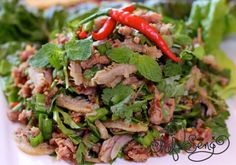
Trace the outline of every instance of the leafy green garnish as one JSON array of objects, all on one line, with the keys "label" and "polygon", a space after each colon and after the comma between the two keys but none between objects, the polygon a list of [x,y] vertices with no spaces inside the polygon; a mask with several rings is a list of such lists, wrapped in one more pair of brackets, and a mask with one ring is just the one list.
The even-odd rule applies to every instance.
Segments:
[{"label": "leafy green garnish", "polygon": [[112,46],[111,45],[109,42],[107,42],[103,43],[103,44],[96,47],[100,54],[103,55],[107,54],[107,51],[111,49]]},{"label": "leafy green garnish", "polygon": [[82,143],[80,143],[77,149],[76,154],[76,160],[77,164],[84,164],[84,162],[83,158],[85,154],[86,150],[86,148],[84,144]]},{"label": "leafy green garnish", "polygon": [[139,55],[136,55],[131,58],[130,63],[136,65],[137,68],[140,74],[147,79],[152,81],[155,82],[159,82],[161,80],[162,76],[161,68],[160,67],[158,63],[152,58],[148,56],[144,55],[143,56]]},{"label": "leafy green garnish", "polygon": [[107,53],[109,58],[110,58],[114,61],[118,63],[129,63],[129,61],[131,57],[134,53],[132,50],[126,47],[120,47],[118,48],[113,48],[108,51],[108,53]]},{"label": "leafy green garnish", "polygon": [[206,126],[210,128],[211,128],[212,131],[215,138],[218,138],[220,136],[226,136],[228,137],[229,135],[226,123],[225,124],[225,120],[227,120],[230,115],[231,114],[227,111],[223,111],[225,112],[220,112],[217,116],[211,119],[208,119],[206,123]]},{"label": "leafy green garnish", "polygon": [[93,78],[97,71],[99,71],[98,67],[92,67],[91,69],[87,70],[85,70],[83,74],[84,78],[86,78],[87,80],[91,80],[89,79]]},{"label": "leafy green garnish", "polygon": [[183,119],[176,119],[166,125],[165,128],[166,131],[171,135],[176,134],[174,133],[181,129],[185,129],[187,125],[187,121],[185,119],[181,120]]},{"label": "leafy green garnish", "polygon": [[96,115],[91,115],[86,117],[86,120],[87,118],[90,122],[94,122],[96,120],[101,119],[106,115],[108,114],[108,110],[105,108],[100,108],[96,110]]},{"label": "leafy green garnish", "polygon": [[66,43],[65,46],[66,52],[69,59],[74,60],[87,60],[92,54],[92,43],[93,43],[92,39],[88,38],[87,39],[81,40],[79,40],[73,39]]},{"label": "leafy green garnish", "polygon": [[35,137],[31,137],[30,136],[29,141],[32,147],[36,147],[41,143],[43,142],[43,136],[41,132]]},{"label": "leafy green garnish", "polygon": [[157,86],[158,89],[162,92],[163,92],[166,97],[175,97],[182,96],[187,94],[187,92],[185,88],[185,83],[177,82],[180,80],[180,76],[175,76],[173,77],[167,78],[161,81]]},{"label": "leafy green garnish", "polygon": [[160,133],[158,131],[154,130],[149,130],[151,131],[148,131],[146,135],[142,137],[137,137],[136,140],[137,141],[141,144],[146,147],[149,147],[152,143],[155,138],[160,137]]},{"label": "leafy green garnish", "polygon": [[0,63],[0,75],[4,76],[10,74],[11,70],[11,64],[6,60],[1,60]]},{"label": "leafy green garnish", "polygon": [[53,127],[52,120],[48,118],[49,117],[45,114],[39,114],[39,118],[38,119],[39,123],[38,124],[39,128],[41,131],[44,139],[46,140],[50,139],[52,135]]},{"label": "leafy green garnish", "polygon": [[180,33],[174,35],[174,39],[175,43],[176,43],[183,46],[191,45],[192,43],[192,38],[185,34],[178,34]]},{"label": "leafy green garnish", "polygon": [[173,62],[169,60],[168,60],[165,65],[163,69],[164,75],[167,77],[179,75],[182,73],[182,68],[180,64],[178,63]]},{"label": "leafy green garnish", "polygon": [[46,67],[49,63],[54,67],[59,69],[61,67],[63,59],[63,52],[60,47],[56,44],[50,43],[46,43],[48,44],[43,45],[41,49],[29,60],[29,64],[32,66],[37,68]]},{"label": "leafy green garnish", "polygon": [[113,88],[106,88],[103,90],[102,99],[104,103],[104,104],[109,105],[111,101],[114,104],[116,104],[128,96],[132,93],[133,93],[133,89],[131,87],[120,84],[115,87]]}]

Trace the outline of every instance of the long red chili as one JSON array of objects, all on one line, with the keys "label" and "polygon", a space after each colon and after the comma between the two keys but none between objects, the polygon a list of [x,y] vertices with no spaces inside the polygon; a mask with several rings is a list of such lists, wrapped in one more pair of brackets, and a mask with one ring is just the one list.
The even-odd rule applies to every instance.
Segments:
[{"label": "long red chili", "polygon": [[171,59],[176,62],[180,62],[181,61],[180,58],[176,57],[176,55],[172,53],[168,46],[164,40],[155,28],[149,25],[149,23],[142,18],[128,12],[125,12],[121,10],[114,9],[110,9],[108,12],[108,15],[113,19],[119,23],[133,28],[137,30],[143,34],[148,38],[154,42],[162,51],[165,55],[166,55]]},{"label": "long red chili", "polygon": [[[97,32],[92,32],[93,39],[96,40],[103,40],[107,38],[113,31],[114,30],[116,25],[116,21],[110,17],[106,20],[106,21],[101,29]],[[121,9],[122,11],[133,12],[135,10],[135,6],[131,5],[127,6]]]}]

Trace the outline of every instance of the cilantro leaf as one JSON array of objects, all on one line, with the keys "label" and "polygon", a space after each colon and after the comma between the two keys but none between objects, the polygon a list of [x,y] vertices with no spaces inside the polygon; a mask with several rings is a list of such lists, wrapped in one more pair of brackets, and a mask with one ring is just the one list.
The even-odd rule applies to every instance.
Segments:
[{"label": "cilantro leaf", "polygon": [[175,81],[180,79],[180,76],[176,76],[168,78],[167,78],[161,81],[157,86],[158,89],[165,94],[166,97],[176,97],[185,95],[187,91],[186,92],[184,83],[176,82],[178,81]]},{"label": "cilantro leaf", "polygon": [[147,79],[155,82],[159,82],[161,80],[162,76],[162,74],[161,69],[159,65],[155,60],[148,56],[144,55],[135,55],[131,58],[130,62],[131,64],[135,64],[140,74]]},{"label": "cilantro leaf", "polygon": [[118,47],[120,48],[115,48],[109,49],[111,50],[107,52],[109,53],[107,53],[109,58],[110,58],[114,61],[118,63],[129,63],[129,61],[131,57],[134,53],[132,50],[126,47]]},{"label": "cilantro leaf", "polygon": [[74,60],[87,60],[92,54],[92,45],[93,41],[91,39],[87,38],[88,39],[81,40],[77,40],[73,39],[66,43],[65,46],[66,52],[69,58],[69,59]]},{"label": "cilantro leaf", "polygon": [[110,101],[114,104],[116,104],[128,96],[132,93],[133,93],[133,89],[131,87],[120,84],[115,87],[113,88],[105,88],[103,91],[102,98],[103,102],[107,105],[109,105]]},{"label": "cilantro leaf", "polygon": [[59,48],[57,44],[50,43],[46,43],[48,44],[43,45],[41,49],[29,60],[29,64],[33,67],[39,68],[44,67],[45,67],[50,63],[53,67],[58,68],[62,67],[61,66],[61,62],[63,58],[63,52],[61,48]]},{"label": "cilantro leaf", "polygon": [[166,77],[179,75],[180,74],[182,73],[182,69],[180,64],[179,63],[175,63],[169,60],[166,62],[166,64],[163,69],[163,71]]},{"label": "cilantro leaf", "polygon": [[138,112],[143,110],[142,109],[146,108],[147,100],[137,101],[136,100],[133,104],[129,105],[128,106],[129,101],[130,103],[131,95],[130,95],[123,100],[117,104],[111,107],[111,110],[114,116],[118,117],[122,119],[125,119],[126,122],[131,122],[132,118],[134,112]]},{"label": "cilantro leaf", "polygon": [[206,126],[210,128],[211,128],[212,131],[215,138],[219,138],[217,137],[224,135],[222,136],[227,136],[228,138],[229,134],[226,123],[225,124],[225,120],[227,120],[230,115],[231,114],[227,111],[223,111],[225,112],[220,112],[217,116],[211,119],[208,119],[208,121],[206,121]]}]

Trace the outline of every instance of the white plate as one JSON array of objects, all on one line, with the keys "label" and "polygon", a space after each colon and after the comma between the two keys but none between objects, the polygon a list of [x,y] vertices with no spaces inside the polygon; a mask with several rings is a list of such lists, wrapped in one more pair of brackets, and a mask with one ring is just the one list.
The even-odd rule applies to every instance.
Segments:
[{"label": "white plate", "polygon": [[[6,113],[8,107],[5,98],[0,90],[0,106],[1,110],[0,119],[0,164],[3,165],[46,165],[44,164],[51,165],[66,165],[65,161],[58,161],[54,158],[49,156],[33,156],[27,155],[19,150],[16,145],[14,141],[14,132],[19,125],[11,123],[7,118]],[[230,145],[227,151],[219,155],[214,155],[206,161],[196,163],[189,160],[188,158],[188,154],[179,154],[179,161],[174,161],[172,157],[168,155],[164,157],[156,158],[150,158],[147,162],[138,164],[153,165],[158,164],[162,164],[187,165],[195,164],[202,165],[208,165],[212,164],[216,165],[220,165],[224,164],[229,165],[235,165],[236,159],[235,152],[236,154],[236,131],[235,127],[236,123],[235,124],[236,118],[236,97],[227,100],[227,101],[231,115],[227,123],[229,130],[231,135],[229,139],[230,141]],[[230,58],[232,58],[236,64],[236,38],[232,39],[232,38],[227,40],[222,44],[222,48],[226,51]],[[133,163],[122,160],[117,160],[113,165],[137,165],[137,163]],[[223,149],[225,145],[221,146],[218,146],[218,148]],[[205,157],[201,153],[200,157]]]}]

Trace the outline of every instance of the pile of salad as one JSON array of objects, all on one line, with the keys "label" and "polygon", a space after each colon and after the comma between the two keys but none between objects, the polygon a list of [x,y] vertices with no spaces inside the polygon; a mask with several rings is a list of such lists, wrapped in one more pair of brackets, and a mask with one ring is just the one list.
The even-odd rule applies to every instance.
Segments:
[{"label": "pile of salad", "polygon": [[227,138],[229,135],[225,121],[229,116],[225,99],[234,94],[236,90],[236,83],[235,76],[236,68],[232,61],[220,50],[219,45],[224,35],[233,32],[232,23],[236,23],[236,17],[224,0],[214,0],[210,1],[194,1],[190,15],[186,21],[174,19],[158,13],[156,8],[145,6],[141,4],[130,4],[118,9],[112,8],[90,11],[71,21],[59,31],[53,33],[50,37],[49,42],[41,46],[37,43],[11,43],[11,46],[1,45],[1,54],[0,71],[2,88],[9,103],[10,110],[6,113],[11,121],[21,123],[21,127],[15,133],[18,147],[24,152],[33,155],[50,155],[73,164],[111,163],[118,158],[136,162],[144,162],[151,157],[159,157],[173,153],[169,148],[174,146],[178,151],[190,149],[200,142],[204,144],[211,142],[220,137]]}]

